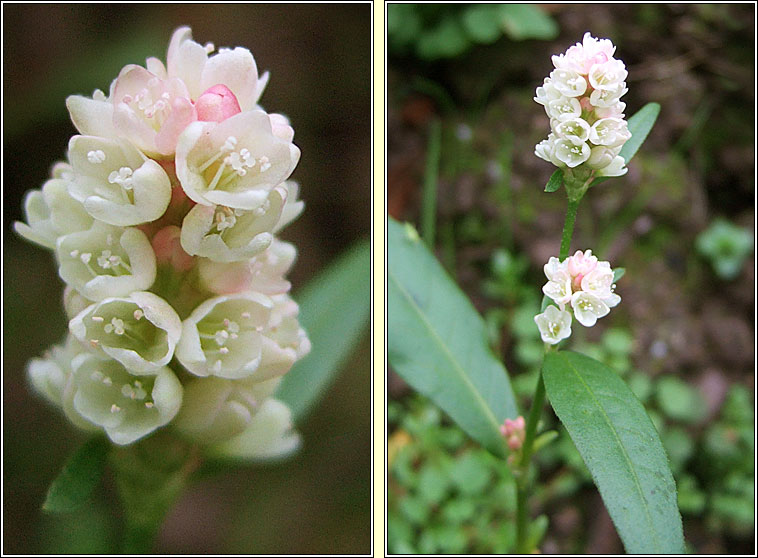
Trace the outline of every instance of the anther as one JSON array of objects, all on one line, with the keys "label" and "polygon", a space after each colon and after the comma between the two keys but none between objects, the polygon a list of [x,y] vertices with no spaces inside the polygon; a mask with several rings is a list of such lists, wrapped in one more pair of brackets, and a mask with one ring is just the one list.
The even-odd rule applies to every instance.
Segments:
[{"label": "anther", "polygon": [[122,409],[115,404],[114,403],[111,407],[110,412],[115,414],[121,410]]},{"label": "anther", "polygon": [[140,309],[136,309],[133,314],[135,320],[139,321],[144,315],[144,312]]},{"label": "anther", "polygon": [[105,153],[101,150],[92,150],[87,153],[87,158],[89,162],[95,164],[99,164],[105,161],[106,157]]},{"label": "anther", "polygon": [[100,316],[92,316],[92,321],[97,322],[102,322],[104,321],[104,317]]}]

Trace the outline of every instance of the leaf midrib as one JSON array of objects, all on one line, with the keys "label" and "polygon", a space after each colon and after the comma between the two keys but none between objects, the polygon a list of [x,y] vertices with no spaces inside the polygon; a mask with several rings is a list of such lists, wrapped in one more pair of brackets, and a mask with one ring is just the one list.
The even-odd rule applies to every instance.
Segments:
[{"label": "leaf midrib", "polygon": [[466,374],[464,370],[439,336],[417,304],[395,276],[389,268],[388,271],[388,277],[395,285],[418,316],[434,340],[439,346],[444,354],[448,356],[448,359],[453,365],[454,370],[458,373],[474,396],[475,400],[484,411],[485,415],[492,425],[494,430],[497,431],[498,423],[496,418],[487,404],[475,388]]},{"label": "leaf midrib", "polygon": [[620,438],[608,416],[587,383],[575,367],[565,355],[559,355],[564,359],[568,366],[578,379],[589,394],[590,398],[600,411],[603,417],[617,441],[620,448],[625,459],[637,490],[643,503],[643,507],[657,546],[660,549],[660,541],[657,531],[654,526],[638,476],[632,465],[631,460]]}]

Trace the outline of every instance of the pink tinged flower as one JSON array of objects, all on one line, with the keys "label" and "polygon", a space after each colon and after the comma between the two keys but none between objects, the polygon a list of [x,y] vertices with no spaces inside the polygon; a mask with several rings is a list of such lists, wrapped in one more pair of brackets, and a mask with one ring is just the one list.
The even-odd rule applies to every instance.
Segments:
[{"label": "pink tinged flower", "polygon": [[59,274],[63,280],[89,300],[96,301],[111,297],[125,296],[135,291],[143,291],[151,288],[156,276],[156,262],[155,255],[146,236],[139,229],[117,227],[96,221],[90,229],[61,237],[57,244],[56,253],[59,264]]},{"label": "pink tinged flower", "polygon": [[555,144],[555,157],[560,161],[570,168],[577,167],[589,158],[591,150],[588,144],[584,142],[577,144],[569,139],[558,139]]},{"label": "pink tinged flower", "polygon": [[562,340],[568,338],[571,334],[571,313],[565,310],[561,310],[555,306],[551,305],[546,308],[544,312],[535,316],[534,319],[540,332],[541,337],[544,343],[553,345],[558,343]]},{"label": "pink tinged flower", "polygon": [[130,370],[114,360],[102,360],[90,354],[79,354],[72,360],[71,365],[74,370],[66,387],[65,398],[70,401],[63,406],[68,416],[77,422],[81,422],[82,418],[93,425],[102,428],[113,442],[120,445],[127,445],[147,435],[170,422],[177,414],[182,404],[182,385],[174,373],[167,367],[160,367],[148,376],[134,376]]},{"label": "pink tinged flower", "polygon": [[590,101],[593,106],[598,107],[611,107],[617,104],[621,96],[625,94],[628,90],[623,82],[615,86],[615,87],[603,89],[594,89],[590,95]]},{"label": "pink tinged flower", "polygon": [[588,292],[580,291],[573,294],[571,301],[571,305],[574,312],[574,315],[579,322],[586,327],[591,327],[596,323],[597,319],[603,317],[609,313],[609,306],[599,298]]},{"label": "pink tinged flower", "polygon": [[110,139],[88,136],[73,136],[69,143],[69,156],[72,167],[72,177],[68,185],[69,192],[73,198],[82,203],[86,211],[96,219],[113,225],[128,226],[154,221],[164,214],[171,198],[171,182],[164,169],[156,161],[147,158],[129,142],[118,139]]},{"label": "pink tinged flower", "polygon": [[113,95],[114,114],[113,119],[114,125],[118,133],[127,138],[145,152],[152,155],[165,156],[172,155],[175,150],[177,138],[186,127],[197,119],[197,114],[185,85],[181,80],[174,78],[162,79],[142,67],[135,65],[128,65],[122,70],[117,79]]},{"label": "pink tinged flower", "polygon": [[167,57],[167,75],[171,78],[179,78],[186,84],[191,98],[196,100],[213,85],[222,84],[230,90],[237,100],[242,111],[254,110],[268,80],[268,74],[259,77],[256,63],[249,50],[241,47],[233,49],[220,49],[218,53],[209,57],[215,48],[211,43],[203,46],[193,41],[190,27],[182,27],[175,31],[170,42]]},{"label": "pink tinged flower", "polygon": [[[589,293],[603,300],[611,296],[614,285],[613,280],[614,275],[609,265],[604,266],[598,265],[595,269],[583,276],[581,280],[581,290]],[[607,262],[600,262],[603,264],[607,264]]]},{"label": "pink tinged flower", "polygon": [[158,264],[169,265],[175,270],[181,272],[188,271],[194,267],[195,263],[195,258],[184,250],[180,242],[181,233],[181,229],[175,225],[171,225],[163,228],[154,235],[151,242]]},{"label": "pink tinged flower", "polygon": [[274,134],[269,116],[264,111],[250,111],[237,114],[221,122],[197,122],[190,125],[179,137],[176,154],[176,171],[182,187],[189,198],[201,205],[221,205],[236,209],[250,210],[258,208],[264,203],[272,189],[286,180],[298,162],[300,150],[290,142],[282,139]]},{"label": "pink tinged flower", "polygon": [[274,239],[269,248],[262,253],[247,261],[228,263],[215,262],[209,259],[201,258],[198,264],[198,269],[200,284],[209,291],[218,294],[229,294],[253,291],[269,295],[283,294],[289,291],[291,284],[284,278],[295,261],[297,252],[295,247],[291,244]]},{"label": "pink tinged flower", "polygon": [[567,270],[573,277],[586,275],[596,268],[598,264],[598,258],[592,254],[592,250],[587,250],[583,252],[581,250],[577,250],[574,255],[566,259]]},{"label": "pink tinged flower", "polygon": [[589,130],[589,140],[596,145],[603,145],[609,147],[620,147],[631,137],[631,133],[628,131],[627,122],[620,118],[604,118],[595,122]]},{"label": "pink tinged flower", "polygon": [[615,90],[620,85],[622,85],[628,74],[624,64],[621,60],[611,59],[601,63],[597,63],[592,66],[588,74],[588,79],[592,87],[597,90]]},{"label": "pink tinged flower", "polygon": [[278,232],[298,217],[304,208],[304,202],[298,199],[299,185],[293,181],[287,181],[276,188],[283,188],[287,192],[286,197],[286,201],[279,220],[273,230],[274,234]]},{"label": "pink tinged flower", "polygon": [[226,86],[221,84],[217,84],[206,90],[195,102],[195,107],[199,121],[207,121],[220,122],[242,111],[241,110],[238,102],[232,91]]}]

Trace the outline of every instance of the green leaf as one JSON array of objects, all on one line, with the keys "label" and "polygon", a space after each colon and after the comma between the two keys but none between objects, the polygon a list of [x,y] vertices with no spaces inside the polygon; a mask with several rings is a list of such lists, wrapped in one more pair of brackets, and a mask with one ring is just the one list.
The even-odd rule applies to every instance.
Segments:
[{"label": "green leaf", "polygon": [[675,377],[663,377],[656,386],[656,397],[659,408],[665,415],[672,419],[688,423],[694,423],[701,419],[706,412],[706,405],[698,390]]},{"label": "green leaf", "polygon": [[102,477],[110,444],[107,439],[101,436],[97,436],[84,443],[66,463],[61,472],[51,485],[42,509],[47,512],[59,513],[73,511],[77,509],[87,500]]},{"label": "green leaf", "polygon": [[362,240],[343,255],[327,269],[309,283],[296,298],[300,306],[300,320],[310,339],[312,346],[310,354],[300,361],[284,376],[275,396],[287,404],[292,411],[296,421],[303,418],[315,404],[350,355],[355,346],[361,339],[367,329],[370,315],[370,243]]},{"label": "green leaf", "polygon": [[613,276],[613,282],[615,283],[625,275],[626,269],[622,267],[618,267],[613,270],[614,275]]},{"label": "green leaf", "polygon": [[681,519],[677,505],[676,489],[663,446],[656,430],[642,405],[616,373],[605,365],[579,353],[559,351],[547,353],[543,366],[544,382],[549,399],[557,415],[566,428],[591,473],[628,553],[633,554],[654,554],[685,553]]},{"label": "green leaf", "polygon": [[631,137],[623,146],[619,154],[624,158],[627,165],[631,160],[647,137],[655,122],[660,112],[660,105],[657,103],[649,103],[644,106],[636,113],[628,119],[628,129],[631,133]]},{"label": "green leaf", "polygon": [[388,222],[387,244],[388,252],[388,358],[392,368],[415,389],[435,402],[468,434],[495,455],[506,455],[505,441],[498,430],[506,417],[515,418],[518,414],[513,392],[505,368],[492,354],[487,343],[485,324],[469,301],[415,234],[409,234],[404,226],[390,218]]},{"label": "green leaf", "polygon": [[499,6],[502,26],[510,38],[514,40],[537,39],[549,40],[555,38],[558,34],[558,26],[555,21],[537,6],[529,4],[503,4]]},{"label": "green leaf", "polygon": [[548,182],[545,187],[544,192],[554,192],[558,190],[562,185],[563,176],[563,172],[561,169],[557,169],[551,176]]}]

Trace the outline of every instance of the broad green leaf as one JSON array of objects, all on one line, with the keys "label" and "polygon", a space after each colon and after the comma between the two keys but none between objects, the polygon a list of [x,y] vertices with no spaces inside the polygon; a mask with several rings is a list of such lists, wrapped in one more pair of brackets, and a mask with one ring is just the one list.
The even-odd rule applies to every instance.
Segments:
[{"label": "broad green leaf", "polygon": [[649,103],[644,106],[636,113],[628,119],[628,128],[631,134],[631,138],[624,144],[619,154],[622,156],[627,164],[631,160],[647,137],[653,126],[660,112],[660,105],[657,103]]},{"label": "broad green leaf", "polygon": [[564,425],[591,473],[628,553],[633,554],[656,554],[685,553],[681,519],[677,505],[676,489],[663,446],[656,430],[642,405],[623,381],[611,368],[582,354],[566,351],[557,351],[546,354],[542,369],[547,393],[554,410]]},{"label": "broad green leaf", "polygon": [[431,399],[462,427],[464,431],[495,455],[504,456],[507,449],[498,428],[506,417],[515,418],[518,412],[507,372],[488,347],[484,322],[468,300],[409,226],[404,226],[390,218],[388,222],[387,244],[388,254],[388,359],[394,370],[415,389]]},{"label": "broad green leaf", "polygon": [[369,322],[371,297],[370,288],[370,243],[362,240],[306,286],[296,298],[300,306],[300,323],[308,334],[312,347],[310,354],[296,364],[284,377],[275,396],[289,406],[296,421],[303,418],[318,400],[366,331]]},{"label": "broad green leaf", "polygon": [[107,439],[101,436],[97,436],[84,443],[66,463],[61,471],[49,488],[46,499],[42,507],[44,511],[57,513],[74,511],[80,507],[89,497],[101,478],[105,468],[107,455],[110,445]]},{"label": "broad green leaf", "polygon": [[554,192],[558,190],[562,185],[563,173],[562,169],[557,169],[551,176],[548,182],[545,187],[544,192]]},{"label": "broad green leaf", "polygon": [[556,37],[559,31],[558,26],[553,19],[540,8],[531,4],[501,4],[500,9],[501,25],[511,39],[515,40],[536,39],[550,40]]}]

